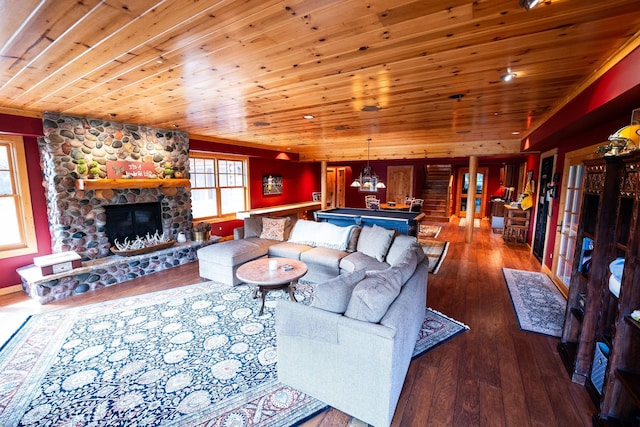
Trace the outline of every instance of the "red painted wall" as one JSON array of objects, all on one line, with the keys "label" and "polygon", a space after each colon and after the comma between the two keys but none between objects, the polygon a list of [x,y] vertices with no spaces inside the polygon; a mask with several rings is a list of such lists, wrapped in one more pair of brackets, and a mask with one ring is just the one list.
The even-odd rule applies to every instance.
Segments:
[{"label": "red painted wall", "polygon": [[17,273],[16,269],[32,263],[34,257],[51,254],[51,239],[48,227],[47,208],[42,179],[40,164],[40,159],[36,136],[42,134],[42,123],[40,119],[0,114],[0,133],[22,135],[24,141],[30,192],[37,243],[37,253],[9,258],[0,259],[0,269],[3,273],[0,278],[0,288],[16,285],[21,282],[20,277]]}]

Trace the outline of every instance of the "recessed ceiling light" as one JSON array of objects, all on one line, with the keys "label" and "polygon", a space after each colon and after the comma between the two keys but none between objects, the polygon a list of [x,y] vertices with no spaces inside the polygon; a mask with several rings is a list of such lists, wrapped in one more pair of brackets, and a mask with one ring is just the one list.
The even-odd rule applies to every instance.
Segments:
[{"label": "recessed ceiling light", "polygon": [[460,100],[461,99],[464,97],[464,94],[458,93],[460,94],[454,94],[449,96],[450,99]]},{"label": "recessed ceiling light", "polygon": [[511,133],[513,134],[511,135],[518,135],[521,133],[517,131],[515,131]]},{"label": "recessed ceiling light", "polygon": [[508,82],[512,80],[516,77],[517,77],[517,74],[512,72],[509,72],[501,76],[501,78],[503,81],[504,82]]},{"label": "recessed ceiling light", "polygon": [[310,120],[311,119],[315,118],[315,116],[310,114],[306,114],[308,115],[304,115],[303,118],[306,119]]},{"label": "recessed ceiling light", "polygon": [[539,4],[541,0],[520,0],[519,3],[519,5],[527,10],[529,10]]},{"label": "recessed ceiling light", "polygon": [[366,112],[371,112],[380,111],[381,109],[381,107],[376,105],[365,105],[361,110],[361,111]]}]

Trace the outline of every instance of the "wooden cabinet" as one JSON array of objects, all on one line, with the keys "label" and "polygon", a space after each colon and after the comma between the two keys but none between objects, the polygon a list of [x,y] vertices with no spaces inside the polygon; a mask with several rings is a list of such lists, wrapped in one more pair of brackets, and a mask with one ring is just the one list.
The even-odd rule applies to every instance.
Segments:
[{"label": "wooden cabinet", "polygon": [[503,237],[505,241],[526,242],[529,228],[530,214],[530,210],[523,210],[518,207],[513,207],[509,205],[504,205],[504,228]]},{"label": "wooden cabinet", "polygon": [[[640,200],[640,153],[585,161],[585,179],[576,251],[570,285],[562,337],[558,349],[573,381],[585,384],[599,411],[594,415],[594,423],[604,425],[638,425],[640,414],[640,329],[638,323],[630,318],[631,312],[640,308],[640,229],[638,225]],[[612,286],[610,265],[617,260],[625,260],[619,287]]]}]

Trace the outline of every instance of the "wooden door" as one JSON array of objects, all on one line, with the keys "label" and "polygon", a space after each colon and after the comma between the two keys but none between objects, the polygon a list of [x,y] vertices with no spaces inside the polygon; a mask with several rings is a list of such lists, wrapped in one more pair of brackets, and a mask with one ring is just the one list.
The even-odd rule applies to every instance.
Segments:
[{"label": "wooden door", "polygon": [[413,197],[413,185],[414,167],[411,165],[407,166],[387,166],[386,201],[390,201],[400,203],[408,196]]},{"label": "wooden door", "polygon": [[326,187],[327,191],[326,198],[326,208],[332,208],[336,207],[336,182],[337,168],[333,167],[328,167],[326,175]]},{"label": "wooden door", "polygon": [[327,208],[344,207],[345,205],[346,171],[346,167],[327,167],[327,181],[326,185],[327,193]]},{"label": "wooden door", "polygon": [[[488,167],[481,167],[477,169],[476,178],[476,195],[474,213],[474,218],[483,218],[485,215],[487,192],[486,188],[487,184],[488,171]],[[465,217],[468,203],[467,202],[467,198],[469,190],[469,168],[461,168],[458,173],[457,198],[456,206],[457,208],[457,213],[459,217]]]}]

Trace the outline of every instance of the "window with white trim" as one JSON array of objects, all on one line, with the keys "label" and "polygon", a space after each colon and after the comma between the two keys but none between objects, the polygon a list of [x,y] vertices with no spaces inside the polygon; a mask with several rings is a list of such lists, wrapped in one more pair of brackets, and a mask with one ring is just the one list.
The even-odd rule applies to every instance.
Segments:
[{"label": "window with white trim", "polygon": [[0,258],[6,258],[24,255],[37,252],[37,245],[30,194],[23,138],[18,136],[0,135],[0,221],[3,225],[3,230],[0,234]]},{"label": "window with white trim", "polygon": [[193,220],[204,220],[229,216],[233,215],[237,212],[247,210],[248,201],[247,168],[247,162],[246,158],[227,156],[222,156],[209,153],[197,152],[190,152],[190,172],[192,207]]}]

